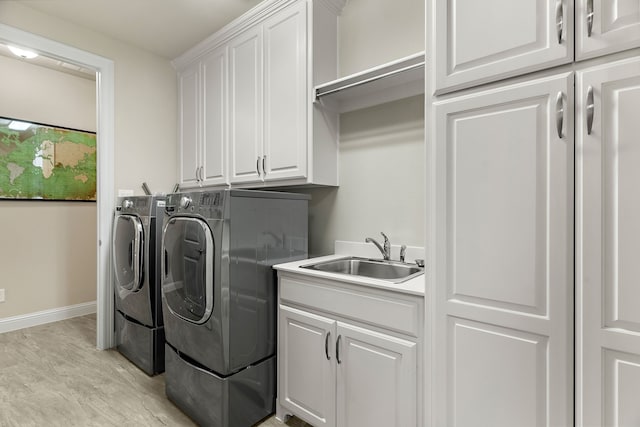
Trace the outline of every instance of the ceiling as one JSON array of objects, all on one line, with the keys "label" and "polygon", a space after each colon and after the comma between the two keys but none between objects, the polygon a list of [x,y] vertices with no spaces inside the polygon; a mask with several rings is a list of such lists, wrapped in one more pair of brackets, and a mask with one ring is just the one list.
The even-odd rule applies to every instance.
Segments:
[{"label": "ceiling", "polygon": [[175,58],[260,2],[262,0],[2,0],[6,1],[17,1],[22,5],[35,9],[45,14],[59,18],[90,29],[94,31],[169,59]]}]

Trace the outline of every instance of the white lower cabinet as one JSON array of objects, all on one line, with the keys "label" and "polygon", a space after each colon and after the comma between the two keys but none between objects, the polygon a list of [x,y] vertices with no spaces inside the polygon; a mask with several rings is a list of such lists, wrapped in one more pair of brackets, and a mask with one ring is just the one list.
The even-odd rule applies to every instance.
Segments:
[{"label": "white lower cabinet", "polygon": [[638,258],[640,251],[640,193],[638,189],[640,170],[640,58],[636,57],[591,68],[577,73],[576,96],[577,101],[576,128],[577,147],[576,152],[576,426],[640,426],[640,298],[640,264]]},{"label": "white lower cabinet", "polygon": [[573,179],[573,73],[562,74],[498,87],[434,103],[436,143],[439,187],[436,221],[438,233],[433,304],[435,370],[432,377],[433,426],[567,426],[573,424]]},{"label": "white lower cabinet", "polygon": [[415,395],[417,379],[416,372],[416,343],[354,326],[347,323],[337,322],[336,356],[337,374],[336,425],[359,427],[376,426],[416,426],[416,406]]},{"label": "white lower cabinet", "polygon": [[279,403],[298,416],[317,427],[335,425],[336,366],[333,353],[329,348],[334,346],[331,336],[336,337],[336,324],[334,320],[307,312],[279,305],[279,333],[278,354],[279,372],[278,376],[280,389]]},{"label": "white lower cabinet", "polygon": [[573,425],[580,426],[640,426],[640,296],[638,255],[640,251],[640,138],[640,56],[570,72],[499,86],[434,103],[437,175],[440,185],[436,214],[438,234],[433,303],[433,367],[430,383],[433,390],[431,425],[486,426]]},{"label": "white lower cabinet", "polygon": [[[421,393],[419,354],[420,339],[412,333],[404,335],[391,330],[387,333],[377,325],[368,326],[355,316],[350,320],[344,307],[357,303],[361,312],[369,301],[385,304],[384,295],[364,291],[358,305],[359,291],[340,285],[334,288],[328,283],[286,281],[283,292],[281,279],[281,302],[279,307],[278,364],[278,419],[292,414],[314,426],[368,427],[373,426],[406,427],[419,425],[418,403]],[[415,308],[416,322],[421,318],[422,299],[388,299],[391,310],[407,307]],[[299,303],[308,304],[312,300],[316,301],[315,307],[295,308]],[[286,301],[288,295],[293,295],[293,300]],[[415,322],[417,333],[422,328]],[[348,302],[341,305],[340,300]],[[396,325],[388,325],[395,329]]]}]

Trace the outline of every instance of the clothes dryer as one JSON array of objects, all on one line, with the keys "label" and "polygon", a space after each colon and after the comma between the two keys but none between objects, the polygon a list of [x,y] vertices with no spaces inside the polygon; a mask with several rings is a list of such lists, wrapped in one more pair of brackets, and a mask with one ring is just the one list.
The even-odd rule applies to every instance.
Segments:
[{"label": "clothes dryer", "polygon": [[164,331],[161,304],[160,283],[161,245],[162,215],[158,220],[158,213],[162,214],[165,203],[165,196],[135,196],[118,198],[114,220],[112,248],[113,253],[115,304],[115,330],[117,350],[148,374],[153,375],[164,371]]},{"label": "clothes dryer", "polygon": [[166,337],[166,391],[168,398],[199,424],[213,427],[250,426],[274,412],[276,384],[275,372],[277,289],[272,264],[307,258],[308,232],[308,196],[276,192],[241,190],[223,190],[172,194],[168,196],[163,220],[162,299]]}]

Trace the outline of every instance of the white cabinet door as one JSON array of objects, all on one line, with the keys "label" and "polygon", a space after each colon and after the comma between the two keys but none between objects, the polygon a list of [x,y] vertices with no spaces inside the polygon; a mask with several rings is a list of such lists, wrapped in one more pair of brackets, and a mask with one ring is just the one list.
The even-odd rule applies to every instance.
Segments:
[{"label": "white cabinet door", "polygon": [[573,73],[524,82],[435,103],[435,132],[437,200],[436,223],[438,232],[435,244],[438,249],[434,269],[434,369],[432,378],[434,426],[516,426],[573,425],[573,216]]},{"label": "white cabinet door", "polygon": [[372,426],[399,427],[417,426],[417,410],[416,406],[417,382],[416,343],[343,323],[338,321],[338,336],[336,357],[337,365],[337,427],[368,427]]},{"label": "white cabinet door", "polygon": [[435,88],[437,92],[448,91],[570,62],[573,57],[573,0],[435,0],[435,7],[433,19],[434,30],[433,34],[435,54]]},{"label": "white cabinet door", "polygon": [[227,63],[226,46],[214,51],[202,60],[203,89],[202,116],[203,120],[202,127],[203,138],[202,143],[202,165],[201,178],[205,185],[218,185],[225,184],[227,180],[226,137],[226,109]]},{"label": "white cabinet door", "polygon": [[640,2],[636,0],[576,0],[576,60],[599,56],[640,46]]},{"label": "white cabinet door", "polygon": [[243,33],[231,41],[229,45],[229,59],[230,63],[229,72],[229,145],[231,152],[231,175],[230,179],[231,183],[254,182],[262,180],[262,148],[263,138],[262,117],[263,113],[262,100],[263,75],[262,70],[262,26],[257,26]]},{"label": "white cabinet door", "polygon": [[194,184],[198,182],[197,172],[200,165],[199,161],[200,157],[200,133],[199,126],[200,122],[199,111],[199,81],[200,75],[198,62],[180,73],[179,78],[179,90],[180,94],[179,103],[179,108],[180,114],[179,121],[180,143],[180,182],[184,184]]},{"label": "white cabinet door", "polygon": [[330,319],[285,306],[280,305],[279,312],[278,359],[279,368],[278,372],[279,382],[278,400],[282,406],[292,411],[300,418],[317,427],[324,426],[335,427],[335,352],[336,322]]},{"label": "white cabinet door", "polygon": [[[576,168],[576,426],[634,426],[640,424],[640,270],[640,59],[636,58],[612,63],[577,73]],[[590,133],[587,129],[589,124],[589,111],[593,111]]]},{"label": "white cabinet door", "polygon": [[264,134],[265,180],[306,177],[307,155],[307,63],[306,2],[300,2],[268,19],[264,24]]}]

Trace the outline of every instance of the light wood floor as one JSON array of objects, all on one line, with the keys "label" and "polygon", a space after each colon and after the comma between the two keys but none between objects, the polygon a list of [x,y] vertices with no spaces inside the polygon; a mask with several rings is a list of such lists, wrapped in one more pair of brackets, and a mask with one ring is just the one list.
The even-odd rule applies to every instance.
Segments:
[{"label": "light wood floor", "polygon": [[[164,387],[164,375],[150,377],[114,350],[101,351],[95,350],[96,334],[96,319],[94,314],[49,324],[0,334],[0,427],[53,426],[196,426],[193,422],[166,398]],[[260,427],[275,427],[284,425],[272,417],[259,424]],[[292,418],[285,426],[303,427],[309,425]]]}]

